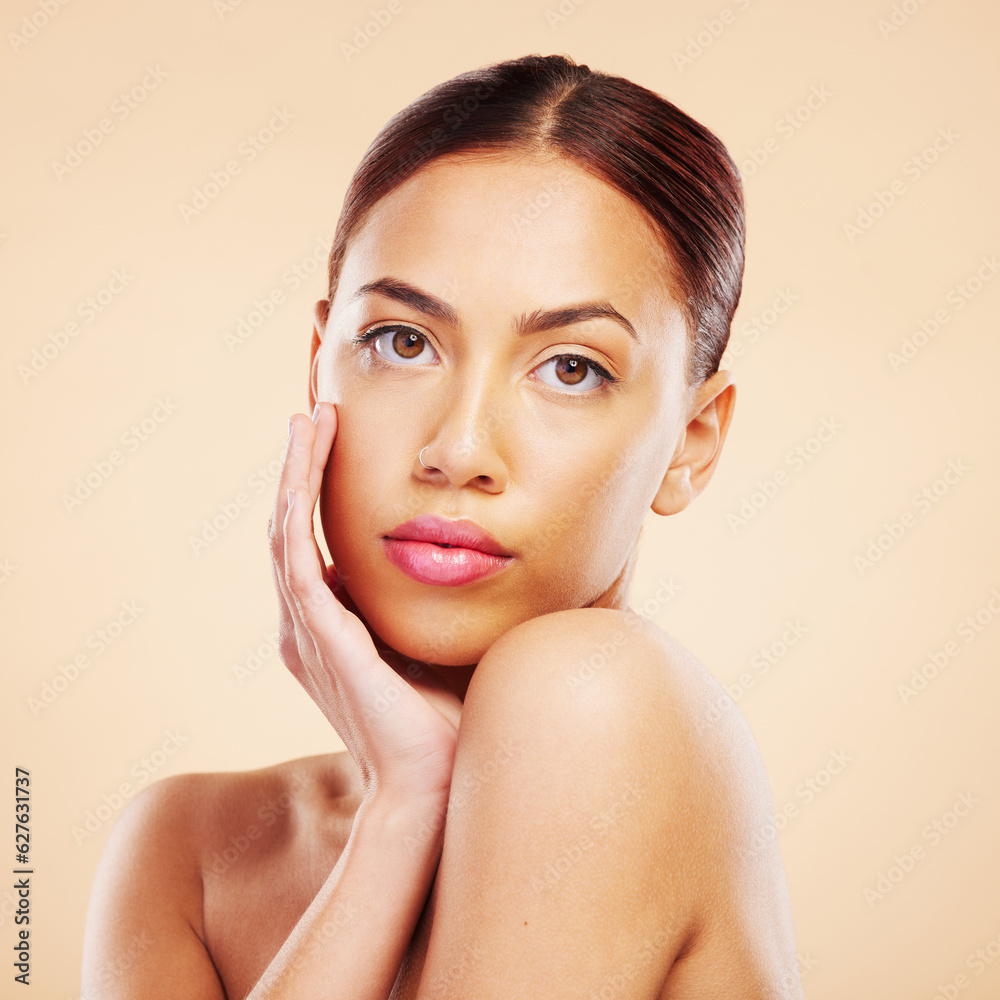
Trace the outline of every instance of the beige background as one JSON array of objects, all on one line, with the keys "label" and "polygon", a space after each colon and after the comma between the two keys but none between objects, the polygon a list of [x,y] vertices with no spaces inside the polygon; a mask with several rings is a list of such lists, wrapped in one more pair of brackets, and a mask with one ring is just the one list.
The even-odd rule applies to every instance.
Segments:
[{"label": "beige background", "polygon": [[[806,995],[812,1000],[934,996],[964,973],[951,994],[982,1000],[1000,995],[997,758],[997,594],[996,341],[1000,281],[987,281],[958,308],[962,286],[999,250],[996,110],[1000,11],[986,0],[898,2],[892,31],[893,0],[816,5],[777,0],[661,4],[636,0],[565,2],[519,0],[485,5],[405,0],[367,47],[347,57],[342,48],[382,4],[187,0],[165,5],[70,1],[26,41],[24,18],[45,21],[39,1],[3,4],[4,185],[0,222],[4,317],[2,351],[3,489],[4,765],[33,771],[33,977],[37,996],[76,998],[85,907],[94,870],[117,808],[115,794],[177,772],[252,768],[341,746],[268,645],[277,618],[264,533],[289,413],[305,410],[311,303],[323,294],[322,259],[353,167],[384,120],[429,87],[462,70],[529,52],[557,52],[656,89],[717,132],[746,171],[749,264],[729,358],[739,386],[735,422],[715,481],[688,513],[648,521],[632,603],[689,646],[731,691],[755,734],[770,774],[776,809],[793,812],[777,834],[786,865]],[[905,704],[896,687],[948,641],[959,654]],[[180,208],[232,159],[242,168],[204,209],[185,221]],[[68,509],[64,497],[117,448],[123,460],[86,500]],[[941,309],[940,331],[895,372],[888,356]],[[189,540],[243,492],[249,503],[197,554]],[[223,338],[276,290],[274,313],[231,351]],[[915,843],[924,854],[881,900],[865,895]],[[87,641],[122,612],[123,601],[142,610],[99,655]],[[278,109],[291,119],[251,161],[240,148]],[[52,165],[107,117],[103,141],[68,172]],[[906,530],[867,569],[854,561],[894,521]],[[118,270],[128,281],[88,323],[82,313]],[[894,202],[852,238],[845,229],[881,192]],[[774,494],[741,525],[731,518],[767,479]],[[799,636],[765,672],[759,651],[780,642],[791,621]],[[9,890],[1,890],[4,953],[13,940]],[[44,349],[54,355],[27,381],[18,370]],[[90,660],[72,681],[57,679],[81,653]],[[75,319],[79,333],[56,351],[53,338]],[[964,792],[975,804],[962,819],[948,812]],[[116,100],[136,86],[144,98],[133,110]],[[296,290],[289,269],[312,272]],[[16,996],[7,966],[0,994]],[[981,610],[978,632],[959,628]],[[144,442],[128,436],[147,419]]]}]

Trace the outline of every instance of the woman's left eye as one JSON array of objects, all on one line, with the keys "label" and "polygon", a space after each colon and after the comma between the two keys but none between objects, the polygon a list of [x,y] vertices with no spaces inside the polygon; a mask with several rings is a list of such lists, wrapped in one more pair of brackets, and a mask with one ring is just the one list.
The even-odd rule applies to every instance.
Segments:
[{"label": "woman's left eye", "polygon": [[[425,334],[411,327],[399,324],[388,324],[368,330],[354,339],[355,344],[362,345],[371,342],[378,357],[388,363],[405,365],[428,364],[438,356]],[[613,375],[603,366],[584,356],[562,353],[549,359],[534,370],[543,383],[553,388],[572,394],[586,393],[617,382],[619,378]]]}]

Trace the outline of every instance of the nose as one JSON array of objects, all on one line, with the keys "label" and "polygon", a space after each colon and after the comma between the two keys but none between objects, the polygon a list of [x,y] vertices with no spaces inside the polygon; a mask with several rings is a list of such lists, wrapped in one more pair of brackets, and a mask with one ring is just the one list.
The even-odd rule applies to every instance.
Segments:
[{"label": "nose", "polygon": [[414,460],[414,473],[421,481],[457,487],[472,486],[489,493],[500,493],[506,488],[508,480],[507,467],[497,448],[497,442],[510,422],[509,415],[494,393],[490,394],[486,385],[454,388],[453,394],[436,397],[435,415],[438,419],[435,433],[425,441]]}]

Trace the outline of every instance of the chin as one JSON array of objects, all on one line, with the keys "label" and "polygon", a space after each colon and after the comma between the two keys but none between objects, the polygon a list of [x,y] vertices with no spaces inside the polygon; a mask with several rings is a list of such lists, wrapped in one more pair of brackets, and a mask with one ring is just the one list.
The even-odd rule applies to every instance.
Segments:
[{"label": "chin", "polygon": [[486,641],[477,642],[471,637],[464,639],[447,638],[426,629],[406,628],[400,629],[398,635],[386,635],[383,631],[378,632],[390,646],[406,658],[443,666],[475,666],[492,643],[493,637]]},{"label": "chin", "polygon": [[490,613],[480,614],[468,603],[449,601],[445,605],[439,598],[414,604],[398,600],[387,600],[384,594],[358,595],[355,600],[370,626],[384,642],[405,658],[446,666],[475,665],[505,628],[497,629]]}]

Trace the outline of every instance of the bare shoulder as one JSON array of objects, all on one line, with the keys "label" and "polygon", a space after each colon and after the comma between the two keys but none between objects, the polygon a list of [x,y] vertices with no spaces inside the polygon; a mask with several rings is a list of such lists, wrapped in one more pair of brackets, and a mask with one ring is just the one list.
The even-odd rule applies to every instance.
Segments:
[{"label": "bare shoulder", "polygon": [[[169,862],[200,870],[210,867],[214,850],[229,843],[249,828],[251,841],[265,840],[255,830],[298,828],[329,812],[351,810],[360,790],[358,771],[348,753],[344,752],[300,758],[252,770],[190,773],[171,776],[149,785],[128,803],[117,823],[105,851],[172,843]],[[157,866],[167,863],[151,851],[147,863]]]},{"label": "bare shoulder", "polygon": [[724,792],[744,801],[749,793],[761,796],[770,807],[770,792],[756,743],[741,713],[709,670],[679,642],[648,619],[629,610],[581,607],[532,618],[508,631],[490,647],[474,673],[463,713],[463,725],[471,697],[482,695],[483,712],[513,700],[545,706],[566,725],[606,723],[635,734],[638,744],[664,764],[666,752],[674,762],[710,766],[716,777],[727,777],[723,787],[703,788],[705,795]]},{"label": "bare shoulder", "polygon": [[[83,982],[103,997],[167,995],[166,969],[182,968],[183,983],[171,978],[169,985],[185,996],[215,1000],[224,995],[225,986],[212,945],[211,915],[206,904],[215,886],[248,885],[263,862],[281,866],[283,853],[298,835],[321,826],[334,852],[344,826],[349,830],[356,807],[353,764],[346,752],[299,759],[255,770],[174,775],[151,784],[135,795],[121,812],[106,842],[91,889],[84,948]],[[217,877],[228,871],[240,879]],[[345,821],[338,827],[335,819],[342,814]]]},{"label": "bare shoulder", "polygon": [[703,774],[725,779],[722,785],[702,783],[700,792],[722,804],[721,793],[745,802],[748,794],[761,796],[770,807],[770,791],[755,741],[741,713],[709,670],[679,642],[648,619],[632,611],[601,608],[580,608],[551,613],[525,621],[501,636],[487,651],[473,675],[463,712],[463,726],[469,713],[505,712],[507,723],[548,710],[564,731],[575,724],[583,727],[588,741],[604,728],[633,736],[636,751],[646,753],[663,765],[668,754],[673,763],[710,768]]},{"label": "bare shoulder", "polygon": [[[649,935],[667,928],[660,956],[670,995],[683,996],[693,984],[730,978],[729,986],[786,983],[797,997],[794,937],[783,865],[773,837],[773,796],[759,749],[744,718],[714,676],[683,645],[647,619],[631,611],[591,608],[556,612],[521,623],[491,645],[474,673],[463,710],[455,779],[487,792],[495,800],[484,820],[496,828],[505,809],[534,827],[539,840],[538,816],[548,816],[558,830],[573,816],[592,858],[604,844],[614,844],[614,860],[592,875],[596,885],[608,870],[616,870],[633,889],[620,917],[630,920],[641,901]],[[584,869],[580,860],[562,876],[556,866],[541,865],[534,876],[560,885]],[[552,857],[559,859],[563,832],[548,844]],[[498,777],[486,783],[486,764],[493,758]],[[492,749],[507,740],[508,758]]]}]

